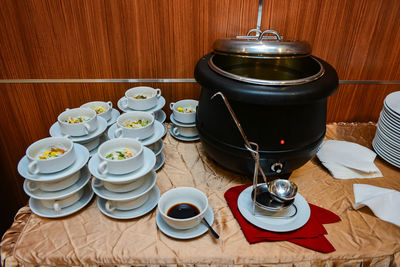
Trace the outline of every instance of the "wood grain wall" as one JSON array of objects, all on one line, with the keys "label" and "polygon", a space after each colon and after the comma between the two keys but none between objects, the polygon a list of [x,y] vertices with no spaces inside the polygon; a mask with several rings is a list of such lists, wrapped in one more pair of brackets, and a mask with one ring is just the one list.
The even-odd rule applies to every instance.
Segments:
[{"label": "wood grain wall", "polygon": [[[9,79],[59,79],[63,78],[84,79],[192,79],[194,67],[200,57],[212,51],[212,44],[216,39],[244,34],[256,25],[258,0],[42,0],[1,0],[0,5],[0,91],[1,114],[0,135],[1,209],[4,213],[0,233],[8,227],[17,209],[26,203],[27,198],[22,189],[23,179],[17,174],[16,166],[29,144],[48,135],[48,129],[56,120],[57,115],[67,107],[75,107],[92,100],[111,100],[115,105],[125,90],[138,84],[120,83],[10,83]],[[328,102],[328,121],[377,121],[384,97],[391,92],[400,90],[400,84],[381,85],[380,82],[400,81],[400,6],[397,0],[366,0],[362,1],[346,0],[264,0],[262,29],[275,29],[287,39],[307,40],[313,48],[313,54],[327,61],[335,67],[341,80],[372,81],[377,84],[342,84]],[[184,98],[198,98],[201,88],[195,83],[145,83],[150,86],[161,88],[168,103]]]}]

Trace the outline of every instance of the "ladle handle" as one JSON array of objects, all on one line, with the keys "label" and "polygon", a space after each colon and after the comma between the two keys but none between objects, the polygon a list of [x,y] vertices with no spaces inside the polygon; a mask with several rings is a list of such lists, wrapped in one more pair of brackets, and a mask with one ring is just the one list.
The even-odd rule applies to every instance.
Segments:
[{"label": "ladle handle", "polygon": [[[212,99],[217,95],[221,96],[229,112],[241,134],[243,139],[244,139],[246,149],[250,151],[253,158],[255,162],[256,166],[261,173],[263,177],[265,183],[267,183],[267,179],[263,170],[259,164],[259,159],[258,146],[257,144],[253,142],[251,143],[249,142],[245,133],[233,110],[229,102],[226,98],[222,92],[217,92],[210,98]],[[251,144],[255,145],[256,146],[256,150],[253,149]]]}]

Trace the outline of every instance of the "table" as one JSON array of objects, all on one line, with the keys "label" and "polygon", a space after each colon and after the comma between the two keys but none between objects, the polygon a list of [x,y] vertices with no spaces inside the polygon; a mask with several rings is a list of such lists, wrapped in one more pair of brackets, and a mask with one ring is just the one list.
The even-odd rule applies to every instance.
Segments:
[{"label": "table", "polygon": [[[193,186],[206,193],[215,214],[214,228],[220,235],[220,239],[216,241],[207,233],[198,238],[183,241],[170,238],[159,231],[155,223],[156,209],[141,218],[124,221],[107,218],[99,211],[94,200],[86,207],[76,214],[60,219],[48,219],[39,217],[32,213],[27,205],[18,211],[13,224],[3,237],[1,243],[1,254],[2,264],[6,266],[41,265],[75,265],[96,266],[100,265],[167,266],[256,266],[263,265],[296,266],[358,266],[362,264],[374,266],[391,266],[400,264],[400,227],[380,220],[367,208],[356,211],[349,209],[354,200],[352,185],[356,183],[368,184],[400,190],[400,171],[378,157],[375,161],[385,178],[342,180],[335,180],[315,157],[293,173],[290,179],[299,185],[299,191],[309,202],[333,211],[341,217],[341,222],[325,225],[328,232],[327,238],[337,250],[333,253],[325,254],[310,250],[285,241],[260,243],[252,245],[248,244],[238,224],[227,205],[223,195],[227,189],[240,184],[251,183],[251,178],[242,176],[221,168],[205,155],[200,142],[184,143],[174,139],[168,133],[164,141],[165,165],[157,174],[157,183],[161,193],[178,186]],[[376,126],[372,123],[335,123],[327,125],[327,139],[332,139],[352,141],[371,148],[371,141],[375,133]]]}]

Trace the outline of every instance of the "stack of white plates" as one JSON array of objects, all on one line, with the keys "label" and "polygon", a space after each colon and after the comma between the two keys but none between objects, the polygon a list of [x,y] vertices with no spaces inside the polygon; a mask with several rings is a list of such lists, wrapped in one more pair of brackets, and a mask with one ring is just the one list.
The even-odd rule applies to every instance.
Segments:
[{"label": "stack of white plates", "polygon": [[400,91],[389,94],[384,101],[384,106],[380,114],[375,137],[372,143],[374,149],[379,156],[389,163],[395,166],[400,168]]}]

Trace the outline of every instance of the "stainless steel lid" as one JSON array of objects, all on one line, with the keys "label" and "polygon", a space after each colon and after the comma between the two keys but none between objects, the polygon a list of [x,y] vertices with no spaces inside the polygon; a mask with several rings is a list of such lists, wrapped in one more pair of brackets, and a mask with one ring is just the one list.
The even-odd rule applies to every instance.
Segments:
[{"label": "stainless steel lid", "polygon": [[[283,40],[281,36],[274,30],[270,30],[262,31],[258,29],[253,29],[248,32],[246,36],[240,36],[235,39],[223,39],[217,40],[214,44],[214,53],[210,58],[208,64],[211,69],[221,75],[239,81],[253,84],[279,86],[295,85],[307,83],[315,80],[321,77],[324,73],[324,68],[318,60],[311,56],[311,47],[307,42],[299,41]],[[250,35],[253,33],[257,35]]]},{"label": "stainless steel lid", "polygon": [[[239,36],[235,38],[225,39],[220,39],[215,42],[213,47],[215,54],[220,54],[245,57],[254,58],[252,57],[261,58],[269,58],[292,57],[300,57],[309,56],[311,53],[311,47],[307,42],[294,40],[283,40],[279,33],[273,30],[262,31],[257,29],[253,29],[248,32],[246,36]],[[250,35],[254,33],[257,35]],[[272,36],[267,34],[272,34]]]}]

